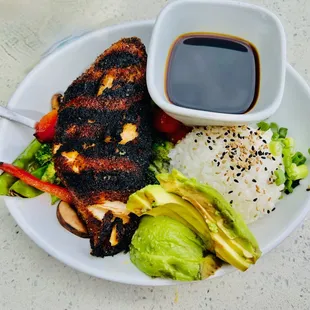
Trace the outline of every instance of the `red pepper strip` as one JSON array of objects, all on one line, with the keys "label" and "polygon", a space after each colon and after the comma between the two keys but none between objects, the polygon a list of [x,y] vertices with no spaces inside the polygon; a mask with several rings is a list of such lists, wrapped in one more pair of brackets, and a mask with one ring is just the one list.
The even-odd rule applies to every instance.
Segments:
[{"label": "red pepper strip", "polygon": [[73,202],[73,198],[69,191],[66,189],[60,186],[46,182],[42,181],[29,173],[26,171],[11,164],[0,162],[0,170],[2,170],[7,173],[8,173],[21,180],[27,184],[41,191],[49,193],[70,204],[71,203]]}]

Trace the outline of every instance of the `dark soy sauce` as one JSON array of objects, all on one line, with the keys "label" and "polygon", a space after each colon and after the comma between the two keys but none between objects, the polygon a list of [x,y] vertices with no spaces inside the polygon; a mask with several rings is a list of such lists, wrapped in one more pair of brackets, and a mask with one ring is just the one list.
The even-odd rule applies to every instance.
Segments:
[{"label": "dark soy sauce", "polygon": [[172,104],[182,107],[213,112],[239,114],[245,113],[252,109],[256,102],[259,90],[259,59],[258,54],[254,46],[247,41],[237,38],[224,35],[210,34],[198,33],[200,34],[187,34],[183,35],[177,39],[172,47],[168,61],[166,79],[166,94]]}]

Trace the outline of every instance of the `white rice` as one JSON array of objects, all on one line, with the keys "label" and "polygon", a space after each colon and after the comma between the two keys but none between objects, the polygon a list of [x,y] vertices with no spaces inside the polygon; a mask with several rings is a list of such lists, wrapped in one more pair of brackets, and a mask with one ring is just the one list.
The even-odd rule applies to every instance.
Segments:
[{"label": "white rice", "polygon": [[278,186],[274,183],[274,171],[283,165],[281,156],[272,156],[269,151],[269,144],[271,140],[272,134],[271,130],[264,132],[246,126],[232,127],[225,127],[210,126],[203,128],[195,128],[179,143],[175,147],[170,153],[171,163],[171,169],[175,168],[188,177],[196,178],[200,183],[207,183],[219,191],[243,217],[246,222],[249,223],[254,221],[263,215],[269,213],[274,210],[275,206],[281,195],[284,185]]}]

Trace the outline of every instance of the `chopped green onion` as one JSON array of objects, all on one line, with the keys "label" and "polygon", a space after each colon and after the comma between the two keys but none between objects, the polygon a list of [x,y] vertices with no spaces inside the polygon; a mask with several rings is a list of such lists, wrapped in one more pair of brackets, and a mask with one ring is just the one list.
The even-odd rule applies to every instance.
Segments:
[{"label": "chopped green onion", "polygon": [[269,145],[269,148],[272,155],[276,156],[280,156],[282,153],[283,146],[281,142],[279,141],[271,141]]},{"label": "chopped green onion", "polygon": [[293,181],[291,179],[287,179],[285,183],[285,189],[288,193],[292,193],[293,192],[293,188],[292,187]]},{"label": "chopped green onion", "polygon": [[268,131],[270,127],[271,126],[267,123],[263,121],[259,122],[257,125],[260,129],[260,130],[264,131]]},{"label": "chopped green onion", "polygon": [[273,132],[272,139],[273,141],[277,141],[279,139],[279,135],[276,131],[274,134]]},{"label": "chopped green onion", "polygon": [[285,148],[290,150],[291,152],[291,154],[294,150],[295,146],[295,142],[293,138],[289,137],[284,139],[283,138],[283,143]]},{"label": "chopped green onion", "polygon": [[287,174],[290,179],[294,181],[297,180],[306,178],[308,174],[308,169],[306,165],[302,165],[298,166],[294,163],[292,163],[286,170]]},{"label": "chopped green onion", "polygon": [[279,186],[285,183],[286,179],[284,171],[280,169],[276,170],[274,174],[275,174],[276,178],[275,182],[277,186]]},{"label": "chopped green onion", "polygon": [[292,165],[292,162],[291,153],[290,149],[286,148],[284,148],[282,152],[283,160],[283,161],[285,168],[286,169]]},{"label": "chopped green onion", "polygon": [[279,133],[280,138],[286,138],[288,131],[288,129],[283,127],[280,128],[278,133]]},{"label": "chopped green onion", "polygon": [[306,161],[306,157],[300,152],[296,152],[292,158],[292,162],[296,164],[298,166],[304,164]]},{"label": "chopped green onion", "polygon": [[273,122],[271,123],[270,124],[270,129],[271,129],[273,133],[278,133],[278,129],[279,129],[277,124]]}]

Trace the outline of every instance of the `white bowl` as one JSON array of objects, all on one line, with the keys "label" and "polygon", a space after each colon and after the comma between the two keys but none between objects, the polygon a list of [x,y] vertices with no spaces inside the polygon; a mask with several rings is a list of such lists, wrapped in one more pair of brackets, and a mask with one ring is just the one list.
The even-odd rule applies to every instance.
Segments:
[{"label": "white bowl", "polygon": [[[147,71],[147,81],[149,93],[156,104],[169,115],[188,125],[224,125],[245,124],[251,122],[256,122],[270,117],[280,106],[284,90],[286,58],[286,41],[284,29],[278,18],[272,13],[267,10],[254,5],[244,3],[220,0],[180,0],[170,3],[161,11],[156,21],[150,42]],[[246,40],[254,45],[257,49],[260,61],[260,85],[258,99],[253,109],[246,114],[230,114],[210,112],[180,107],[171,103],[166,96],[165,85],[167,59],[172,45],[179,36],[191,32],[216,33],[235,36]]]},{"label": "white bowl", "polygon": [[[56,216],[56,206],[50,206],[50,195],[44,194],[33,199],[27,199],[0,196],[0,207],[3,206],[2,199],[16,222],[34,242],[52,256],[69,266],[87,274],[112,281],[140,285],[176,285],[180,282],[167,279],[153,279],[139,271],[130,261],[129,255],[121,253],[113,257],[99,258],[89,255],[90,249],[89,240],[80,238],[65,230],[59,223]],[[53,94],[64,91],[73,80],[83,72],[95,59],[101,53],[113,43],[124,37],[139,36],[148,49],[154,23],[153,21],[138,21],[105,28],[88,34],[60,48],[44,59],[31,71],[20,85],[9,102],[8,107],[29,116],[35,117],[40,113],[44,114],[51,110],[50,101]],[[310,181],[310,174],[293,193],[280,200],[275,211],[249,226],[258,242],[264,255],[285,239],[294,229],[300,225],[310,208],[310,196],[306,189]],[[285,91],[282,104],[280,108],[270,121],[276,122],[281,126],[288,127],[290,135],[295,138],[297,149],[306,154],[309,143],[310,124],[309,120],[310,110],[310,90],[306,83],[290,65],[287,69]],[[0,119],[0,161],[12,162],[33,138],[33,130],[18,124],[4,119]],[[212,277],[218,277],[235,270],[232,266],[225,265]],[[1,234],[10,235],[12,231],[2,229]],[[259,264],[252,268],[258,272],[260,268]],[[309,160],[307,164],[310,169]]]}]

